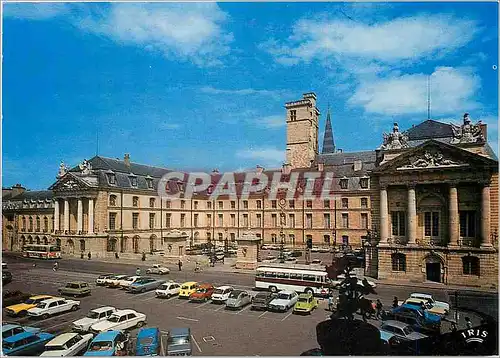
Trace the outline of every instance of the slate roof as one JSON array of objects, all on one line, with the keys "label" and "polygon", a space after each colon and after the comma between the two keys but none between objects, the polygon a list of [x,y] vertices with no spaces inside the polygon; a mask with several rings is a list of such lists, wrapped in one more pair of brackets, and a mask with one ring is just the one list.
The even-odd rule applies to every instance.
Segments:
[{"label": "slate roof", "polygon": [[410,140],[417,140],[434,138],[438,138],[453,137],[453,133],[451,125],[429,119],[407,130],[408,138]]},{"label": "slate roof", "polygon": [[14,197],[11,196],[11,193],[2,197],[2,200],[5,201],[9,200],[13,201],[36,200],[34,201],[50,199],[51,200],[53,196],[53,192],[49,190],[45,190],[43,191],[26,191]]},{"label": "slate roof", "polygon": [[[153,177],[160,178],[166,173],[172,171],[166,168],[157,167],[153,166],[145,165],[132,162],[130,163],[130,167],[127,166],[123,160],[116,159],[98,156],[96,156],[89,160],[91,164],[93,170],[110,170],[114,172],[127,173],[127,174],[132,173],[138,176],[149,176]],[[78,166],[76,166],[69,171],[78,172],[80,171]]]}]

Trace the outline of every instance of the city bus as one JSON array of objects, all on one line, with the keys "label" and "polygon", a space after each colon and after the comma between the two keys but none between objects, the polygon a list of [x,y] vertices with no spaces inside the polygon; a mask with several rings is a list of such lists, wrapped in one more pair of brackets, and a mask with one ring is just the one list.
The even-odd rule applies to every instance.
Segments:
[{"label": "city bus", "polygon": [[50,259],[61,259],[61,251],[59,246],[53,245],[35,244],[25,245],[23,252],[23,256],[31,258]]},{"label": "city bus", "polygon": [[266,265],[260,266],[256,269],[255,284],[255,289],[268,290],[275,292],[282,290],[292,290],[300,293],[303,292],[311,293],[318,296],[325,296],[329,293],[330,281],[324,266],[300,265],[281,265],[276,264],[272,265]]}]

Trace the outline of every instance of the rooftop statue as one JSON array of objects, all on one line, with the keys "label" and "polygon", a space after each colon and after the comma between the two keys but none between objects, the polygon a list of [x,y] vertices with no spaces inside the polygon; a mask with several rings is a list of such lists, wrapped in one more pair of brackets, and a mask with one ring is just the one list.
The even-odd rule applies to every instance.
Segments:
[{"label": "rooftop statue", "polygon": [[91,163],[87,160],[85,158],[81,164],[79,164],[79,167],[81,171],[81,173],[85,175],[92,174],[92,170]]},{"label": "rooftop statue", "polygon": [[406,132],[399,132],[399,128],[398,123],[395,122],[393,126],[393,133],[383,133],[383,143],[380,149],[388,150],[393,149],[400,149],[409,147],[408,142],[408,136]]},{"label": "rooftop statue", "polygon": [[59,167],[59,170],[57,178],[61,178],[62,177],[66,174],[69,169],[64,163],[62,160]]},{"label": "rooftop statue", "polygon": [[451,127],[453,132],[453,138],[451,142],[452,144],[465,143],[477,143],[484,142],[485,140],[481,127],[482,122],[479,120],[477,124],[472,124],[468,113],[465,113],[463,119],[463,123],[460,127],[451,123]]}]

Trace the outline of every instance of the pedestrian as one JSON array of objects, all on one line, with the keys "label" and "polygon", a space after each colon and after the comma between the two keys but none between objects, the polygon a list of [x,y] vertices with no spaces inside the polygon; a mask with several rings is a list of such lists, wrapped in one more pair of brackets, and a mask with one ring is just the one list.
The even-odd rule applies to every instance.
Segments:
[{"label": "pedestrian", "polygon": [[142,261],[145,261],[146,259],[146,255],[144,251],[142,254]]},{"label": "pedestrian", "polygon": [[136,271],[136,276],[140,276],[141,275],[141,271],[140,268],[137,268]]},{"label": "pedestrian", "polygon": [[180,259],[178,262],[178,267],[179,271],[182,271],[182,262]]},{"label": "pedestrian", "polygon": [[81,259],[85,258],[84,257],[84,254],[82,250],[81,255]]},{"label": "pedestrian", "polygon": [[450,327],[451,332],[455,332],[457,331],[457,327],[455,322],[451,322],[451,329]]},{"label": "pedestrian", "polygon": [[53,266],[53,271],[57,271],[58,269],[58,264],[56,261]]},{"label": "pedestrian", "polygon": [[393,304],[392,307],[395,308],[399,306],[398,302],[398,298],[395,296],[393,300]]},{"label": "pedestrian", "polygon": [[87,257],[88,255],[88,260],[91,260],[91,256],[92,256],[90,251],[89,250]]},{"label": "pedestrian", "polygon": [[331,293],[328,297],[328,309],[329,311],[333,311],[333,296]]},{"label": "pedestrian", "polygon": [[119,259],[119,257],[118,252],[115,252],[115,258],[118,259]]},{"label": "pedestrian", "polygon": [[467,329],[473,328],[472,327],[472,323],[469,317],[465,317],[466,325]]},{"label": "pedestrian", "polygon": [[383,305],[380,300],[381,299],[377,299],[376,304],[376,317],[377,319],[381,319],[382,317],[382,313]]}]

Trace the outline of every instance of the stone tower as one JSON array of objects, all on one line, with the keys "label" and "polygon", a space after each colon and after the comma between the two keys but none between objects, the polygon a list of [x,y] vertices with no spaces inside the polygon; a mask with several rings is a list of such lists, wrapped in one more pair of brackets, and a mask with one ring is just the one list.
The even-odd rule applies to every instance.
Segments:
[{"label": "stone tower", "polygon": [[302,100],[295,101],[286,103],[285,106],[287,113],[286,121],[287,125],[287,134],[286,163],[293,168],[303,168],[310,167],[315,158],[318,153],[318,133],[319,117],[320,113],[316,106],[316,97],[315,93],[305,93]]}]

